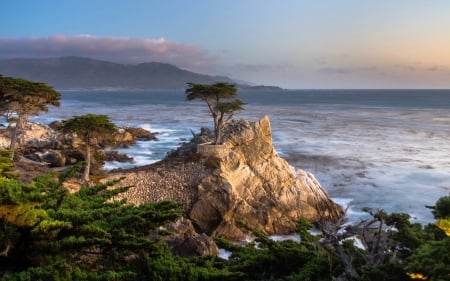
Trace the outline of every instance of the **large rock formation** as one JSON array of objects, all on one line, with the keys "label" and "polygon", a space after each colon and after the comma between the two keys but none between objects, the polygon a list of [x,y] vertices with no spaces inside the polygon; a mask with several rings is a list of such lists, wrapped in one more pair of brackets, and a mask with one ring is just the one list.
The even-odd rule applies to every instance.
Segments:
[{"label": "large rock formation", "polygon": [[134,186],[121,196],[129,198],[131,203],[139,204],[147,201],[176,200],[183,203],[187,211],[187,215],[199,232],[214,236],[219,236],[235,240],[244,238],[248,233],[236,225],[239,220],[245,222],[250,226],[268,234],[285,234],[295,232],[297,222],[301,217],[312,221],[333,220],[343,215],[342,209],[330,199],[326,192],[312,174],[294,168],[278,155],[273,146],[269,119],[265,117],[258,122],[235,121],[228,125],[224,135],[225,143],[219,146],[206,144],[200,145],[192,143],[183,146],[170,157],[158,164],[127,171],[120,171],[109,178],[124,177],[120,185]]},{"label": "large rock formation", "polygon": [[240,220],[257,229],[267,234],[285,234],[293,232],[296,227],[296,222],[301,218],[316,221],[339,218],[343,213],[341,208],[332,201],[313,175],[304,171],[295,169],[277,154],[273,146],[269,119],[265,117],[258,122],[238,121],[228,127],[226,140],[223,145],[216,148],[210,144],[208,149],[200,149],[209,159],[209,163],[216,166],[213,172],[203,179],[198,187],[197,201],[193,204],[189,214],[190,219],[201,231],[214,236],[222,236],[233,239],[238,239],[244,236],[245,232],[235,224]]}]

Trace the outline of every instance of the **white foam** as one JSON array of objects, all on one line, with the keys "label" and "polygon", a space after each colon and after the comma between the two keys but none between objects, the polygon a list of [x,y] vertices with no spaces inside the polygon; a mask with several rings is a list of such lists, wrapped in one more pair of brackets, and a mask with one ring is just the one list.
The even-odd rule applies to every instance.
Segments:
[{"label": "white foam", "polygon": [[231,255],[232,255],[232,252],[221,248],[219,248],[219,254],[218,256],[223,259],[228,260]]},{"label": "white foam", "polygon": [[298,234],[294,233],[293,234],[285,235],[273,235],[269,236],[270,239],[274,241],[282,241],[291,240],[296,242],[300,242],[300,238]]},{"label": "white foam", "polygon": [[[247,104],[243,112],[236,117],[255,121],[267,114],[270,118],[275,148],[282,156],[291,159],[297,154],[323,156],[330,159],[330,163],[307,158],[308,162],[300,162],[290,163],[297,167],[311,171],[326,189],[332,198],[351,198],[349,211],[351,216],[357,217],[363,215],[362,208],[383,209],[389,212],[405,212],[417,217],[417,221],[428,222],[433,220],[430,210],[423,206],[433,205],[438,198],[448,194],[450,190],[450,159],[450,127],[447,110],[431,109],[369,108],[368,107],[329,105],[259,105]],[[191,139],[190,127],[197,131],[202,126],[212,127],[212,121],[204,105],[200,103],[182,103],[170,106],[150,103],[145,104],[102,106],[98,103],[84,104],[77,101],[62,104],[60,109],[51,108],[49,114],[41,117],[52,119],[61,119],[94,111],[99,114],[106,114],[114,118],[114,122],[142,127],[161,134],[156,136],[161,140],[144,144],[138,143],[125,153],[133,157],[142,156],[147,158],[136,158],[136,165],[155,159],[161,159],[183,139]]]}]

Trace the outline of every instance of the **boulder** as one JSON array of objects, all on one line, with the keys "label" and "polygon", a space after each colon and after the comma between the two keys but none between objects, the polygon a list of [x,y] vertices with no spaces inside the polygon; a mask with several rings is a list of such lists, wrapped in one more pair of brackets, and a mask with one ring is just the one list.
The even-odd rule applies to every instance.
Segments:
[{"label": "boulder", "polygon": [[39,157],[39,161],[45,163],[46,163],[51,167],[64,167],[66,164],[66,157],[60,152],[62,151],[48,149],[50,150],[47,150],[42,153],[37,153]]},{"label": "boulder", "polygon": [[199,230],[213,236],[219,236],[234,240],[243,238],[248,234],[236,225],[238,221],[246,222],[249,226],[268,234],[287,234],[295,231],[297,221],[302,218],[315,222],[326,220],[335,220],[343,215],[342,209],[330,199],[326,191],[312,174],[296,169],[288,164],[284,159],[280,158],[273,147],[269,117],[265,117],[258,122],[236,121],[230,124],[224,134],[224,144],[219,146],[210,145],[210,149],[200,149],[210,165],[215,166],[213,171],[198,184],[197,199],[193,204],[188,216]]},{"label": "boulder", "polygon": [[[17,145],[22,147],[43,148],[51,148],[55,147],[57,140],[57,134],[49,126],[42,124],[29,122],[25,125],[24,132],[20,134],[17,138]],[[0,135],[0,147],[4,148],[9,147],[10,142],[14,127],[9,127],[5,129],[2,129],[2,133]]]},{"label": "boulder", "polygon": [[219,252],[218,247],[212,238],[204,233],[200,234],[196,232],[190,220],[185,218],[179,218],[176,222],[170,223],[165,227],[160,228],[160,231],[168,232],[171,234],[161,239],[168,244],[173,254],[180,257],[199,256],[217,256]]},{"label": "boulder", "polygon": [[106,150],[102,152],[104,153],[105,161],[109,161],[126,162],[133,162],[134,160],[133,158],[116,150]]},{"label": "boulder", "polygon": [[147,130],[142,128],[127,127],[123,129],[126,130],[124,131],[132,135],[135,140],[149,141],[154,140],[154,141],[158,140],[156,136],[156,133],[153,133]]},{"label": "boulder", "polygon": [[121,128],[117,129],[116,133],[112,134],[115,142],[115,146],[126,147],[129,145],[134,143],[139,140],[140,141],[149,141],[153,140],[154,141],[158,140],[155,135],[155,133],[151,133],[151,132],[145,129],[141,128],[125,127],[126,128]]}]

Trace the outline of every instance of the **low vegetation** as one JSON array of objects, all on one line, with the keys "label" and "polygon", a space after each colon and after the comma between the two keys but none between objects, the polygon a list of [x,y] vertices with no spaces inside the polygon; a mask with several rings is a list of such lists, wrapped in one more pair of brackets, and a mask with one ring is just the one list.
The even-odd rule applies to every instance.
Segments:
[{"label": "low vegetation", "polygon": [[[126,189],[108,190],[108,184],[90,187],[84,186],[76,193],[68,193],[62,183],[81,167],[77,166],[55,179],[54,175],[42,175],[27,185],[14,178],[8,177],[9,169],[5,169],[0,178],[0,280],[330,280],[334,278],[338,280],[448,280],[450,272],[450,239],[448,235],[450,218],[450,196],[442,197],[433,209],[437,222],[426,226],[410,223],[408,214],[387,214],[381,211],[372,213],[372,219],[354,225],[346,226],[339,223],[319,226],[321,234],[313,235],[309,232],[313,226],[306,221],[299,222],[298,231],[301,241],[274,241],[254,229],[249,229],[255,234],[256,240],[243,246],[225,240],[217,239],[218,245],[232,253],[228,260],[217,257],[199,257],[185,258],[175,257],[166,245],[153,235],[158,227],[179,217],[182,213],[178,205],[172,202],[149,203],[138,206],[127,205],[125,201],[110,201],[112,197]],[[1,160],[1,166],[10,167],[12,163],[7,154]],[[359,247],[354,243],[355,239],[360,240]],[[239,227],[248,228],[244,221]]]}]

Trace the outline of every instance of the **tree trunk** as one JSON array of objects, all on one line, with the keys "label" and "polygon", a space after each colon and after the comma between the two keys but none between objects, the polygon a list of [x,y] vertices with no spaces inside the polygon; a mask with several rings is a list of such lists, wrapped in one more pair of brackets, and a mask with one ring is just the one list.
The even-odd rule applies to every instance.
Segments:
[{"label": "tree trunk", "polygon": [[86,164],[83,175],[83,179],[85,182],[89,182],[90,178],[89,178],[91,162],[91,148],[89,142],[87,142],[86,145]]},{"label": "tree trunk", "polygon": [[26,117],[23,115],[19,115],[17,122],[16,120],[16,125],[11,138],[10,145],[9,149],[12,151],[11,155],[11,159],[15,158],[14,157],[14,150],[16,146],[19,135],[21,134],[24,126],[23,126],[26,121]]},{"label": "tree trunk", "polygon": [[218,143],[219,139],[218,139],[219,137],[220,129],[219,125],[220,126],[219,122],[218,117],[217,115],[213,115],[214,122],[214,126],[215,140],[214,144],[220,144]]},{"label": "tree trunk", "polygon": [[219,127],[218,127],[215,132],[215,143],[213,144],[217,145],[222,144],[222,129]]}]

